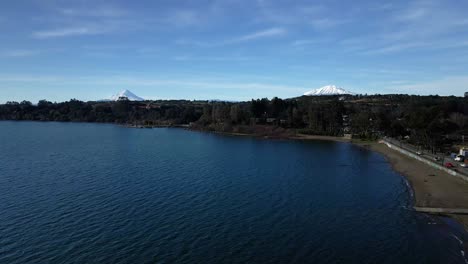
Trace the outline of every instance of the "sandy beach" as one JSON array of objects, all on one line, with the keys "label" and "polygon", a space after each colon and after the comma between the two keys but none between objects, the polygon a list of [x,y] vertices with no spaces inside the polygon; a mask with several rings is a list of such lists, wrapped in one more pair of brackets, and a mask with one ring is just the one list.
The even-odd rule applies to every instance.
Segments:
[{"label": "sandy beach", "polygon": [[[358,140],[352,140],[340,137],[304,135],[299,135],[291,139],[310,140],[329,140],[339,142],[349,142],[356,145],[382,154],[387,158],[393,169],[407,178],[414,192],[415,200],[414,202],[415,206],[424,207],[451,208],[468,208],[468,182],[450,175],[443,171],[433,168],[422,162],[402,154],[396,151],[391,149],[384,144],[373,142],[366,142]],[[468,232],[468,215],[451,215],[449,216],[461,223]]]},{"label": "sandy beach", "polygon": [[[414,205],[421,207],[454,208],[468,208],[468,182],[464,181],[438,169],[433,168],[422,162],[402,154],[389,148],[385,145],[377,142],[354,140],[342,137],[325,136],[299,134],[292,136],[285,136],[284,139],[301,140],[323,140],[339,142],[347,142],[375,151],[384,155],[392,166],[394,170],[406,177],[413,189],[415,198]],[[468,232],[468,215],[449,215],[464,226]],[[255,135],[247,134],[225,133],[220,134],[236,136],[251,136],[256,137]]]},{"label": "sandy beach", "polygon": [[[414,190],[415,198],[415,206],[426,207],[455,208],[468,208],[468,183],[447,173],[429,166],[424,163],[410,157],[404,155],[387,147],[386,145],[374,142],[352,142],[358,145],[383,154],[391,164],[395,171],[399,172],[406,177]],[[459,221],[468,232],[468,215],[451,215],[451,217]]]}]

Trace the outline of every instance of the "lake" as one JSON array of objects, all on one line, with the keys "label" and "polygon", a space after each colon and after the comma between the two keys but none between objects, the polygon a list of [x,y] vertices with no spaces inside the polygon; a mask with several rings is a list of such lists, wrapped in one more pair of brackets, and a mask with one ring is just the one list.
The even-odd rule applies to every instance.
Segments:
[{"label": "lake", "polygon": [[348,143],[317,141],[304,142],[233,137],[175,129],[130,129],[112,125],[92,124],[23,122],[0,122],[0,263],[393,263],[466,263],[460,241],[466,239],[464,232],[450,219],[434,218],[407,210],[413,199],[404,177],[393,171],[383,156]]}]

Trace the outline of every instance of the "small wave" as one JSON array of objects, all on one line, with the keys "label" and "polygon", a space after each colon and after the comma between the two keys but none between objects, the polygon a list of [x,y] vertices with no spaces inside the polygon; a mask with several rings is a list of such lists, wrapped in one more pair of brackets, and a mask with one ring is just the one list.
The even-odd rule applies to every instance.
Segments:
[{"label": "small wave", "polygon": [[459,243],[459,244],[463,246],[464,243],[463,242],[460,238],[453,234],[451,234],[452,237],[456,239]]},{"label": "small wave", "polygon": [[462,248],[460,251],[461,255],[464,260],[466,264],[468,264],[468,258],[467,260],[466,255],[464,249],[463,251],[464,243],[459,237],[454,234],[451,234],[452,237],[455,238]]},{"label": "small wave", "polygon": [[403,177],[405,184],[406,185],[411,198],[412,201],[414,198],[414,192],[412,187],[409,182],[407,178]]}]

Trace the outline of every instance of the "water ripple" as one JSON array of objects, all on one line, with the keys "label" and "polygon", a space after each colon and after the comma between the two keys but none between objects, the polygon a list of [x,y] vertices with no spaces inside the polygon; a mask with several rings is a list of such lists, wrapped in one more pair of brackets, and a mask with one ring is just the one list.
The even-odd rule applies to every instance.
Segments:
[{"label": "water ripple", "polygon": [[466,233],[451,228],[453,223],[430,219],[405,209],[413,199],[405,180],[394,172],[382,156],[347,144],[328,142],[304,142],[272,141],[220,136],[172,129],[134,130],[108,125],[0,122],[1,153],[0,164],[0,263],[462,263],[467,264],[463,249]]}]

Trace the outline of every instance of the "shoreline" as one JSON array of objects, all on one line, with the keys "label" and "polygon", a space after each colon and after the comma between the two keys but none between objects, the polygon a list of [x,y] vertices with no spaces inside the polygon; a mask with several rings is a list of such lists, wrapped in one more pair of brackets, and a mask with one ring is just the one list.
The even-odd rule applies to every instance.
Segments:
[{"label": "shoreline", "polygon": [[[425,207],[456,208],[468,208],[468,183],[445,172],[434,168],[422,162],[400,153],[388,147],[384,144],[373,141],[367,141],[355,140],[341,137],[297,134],[292,136],[274,137],[263,136],[252,134],[230,133],[225,132],[205,131],[196,129],[192,131],[207,132],[229,136],[244,136],[265,139],[279,139],[308,141],[316,140],[349,143],[378,153],[384,156],[391,166],[393,170],[400,174],[405,179],[412,194],[412,206]],[[455,219],[468,233],[468,215],[457,215],[449,214],[445,216]]]},{"label": "shoreline", "polygon": [[[425,207],[456,208],[468,208],[468,184],[463,180],[455,177],[443,171],[434,168],[422,162],[402,154],[389,148],[384,144],[373,142],[370,143],[355,143],[357,145],[381,154],[385,157],[395,171],[399,173],[406,178],[409,183],[414,195],[414,206]],[[468,233],[468,215],[453,215],[449,214],[448,216],[458,221]]]},{"label": "shoreline", "polygon": [[[468,208],[468,183],[445,172],[431,167],[425,163],[404,155],[390,148],[383,144],[373,141],[364,141],[351,139],[342,137],[299,134],[285,134],[273,136],[269,135],[261,135],[242,133],[234,133],[196,129],[185,126],[164,126],[168,128],[177,128],[197,132],[210,133],[228,136],[234,136],[249,137],[261,139],[295,140],[306,141],[311,141],[316,140],[348,143],[382,154],[390,164],[392,169],[404,177],[407,182],[412,193],[413,206],[426,207],[455,208]],[[468,215],[446,215],[457,221],[468,233]],[[95,123],[98,124],[108,124],[120,126],[124,128],[131,128],[121,124],[111,123]],[[88,122],[76,122],[79,123],[90,123]],[[35,121],[39,123],[45,121]],[[10,120],[1,120],[4,121],[12,121]]]},{"label": "shoreline", "polygon": [[[423,207],[458,208],[468,208],[468,183],[445,172],[434,168],[422,162],[400,153],[386,146],[385,144],[376,142],[368,142],[356,140],[344,140],[340,138],[326,137],[317,136],[311,138],[314,140],[326,140],[338,142],[348,142],[356,146],[364,148],[378,153],[384,156],[391,166],[393,170],[402,175],[408,183],[412,196],[414,206]],[[468,233],[468,215],[461,215],[447,214],[446,216],[456,220]]]}]

